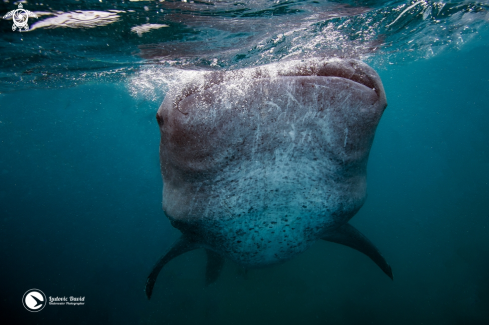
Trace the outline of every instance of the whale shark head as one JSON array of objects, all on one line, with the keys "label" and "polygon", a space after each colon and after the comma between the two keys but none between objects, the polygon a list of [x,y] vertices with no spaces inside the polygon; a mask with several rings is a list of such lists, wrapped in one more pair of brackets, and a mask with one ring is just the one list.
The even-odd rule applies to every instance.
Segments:
[{"label": "whale shark head", "polygon": [[183,239],[175,245],[181,252],[201,246],[216,256],[225,257],[246,266],[262,266],[284,261],[305,250],[319,238],[339,242],[338,233],[350,233],[347,222],[360,209],[366,197],[366,166],[376,128],[387,103],[381,80],[374,70],[360,61],[341,59],[313,59],[283,62],[254,68],[223,72],[199,72],[192,80],[169,91],[157,113],[161,136],[160,148],[161,170],[163,178],[163,209],[175,227],[182,231]]}]

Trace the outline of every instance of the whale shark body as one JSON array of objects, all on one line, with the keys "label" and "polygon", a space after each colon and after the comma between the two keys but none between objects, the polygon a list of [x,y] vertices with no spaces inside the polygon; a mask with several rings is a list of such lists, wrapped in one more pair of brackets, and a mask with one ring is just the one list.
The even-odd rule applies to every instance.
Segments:
[{"label": "whale shark body", "polygon": [[146,293],[149,299],[158,274],[164,265],[176,256],[197,248],[205,248],[208,254],[207,283],[214,282],[225,259],[230,259],[246,267],[260,267],[285,261],[304,251],[320,238],[351,247],[369,256],[392,279],[391,268],[374,245],[348,222],[358,211],[366,200],[366,175],[367,161],[377,125],[387,104],[384,90],[380,78],[374,70],[360,61],[343,59],[310,59],[284,62],[240,70],[223,72],[198,72],[196,77],[169,91],[157,113],[161,136],[160,148],[161,170],[164,184],[163,193],[163,209],[173,226],[182,231],[182,236],[157,262],[147,280]]}]

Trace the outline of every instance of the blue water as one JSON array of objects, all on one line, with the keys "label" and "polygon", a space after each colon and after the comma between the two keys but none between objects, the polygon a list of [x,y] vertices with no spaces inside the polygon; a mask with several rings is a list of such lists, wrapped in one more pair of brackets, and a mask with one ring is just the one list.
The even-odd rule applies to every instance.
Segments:
[{"label": "blue water", "polygon": [[[215,8],[204,3],[154,2],[101,3],[96,1],[24,3],[26,9],[56,13],[78,10],[125,10],[117,21],[105,26],[43,26],[25,33],[11,32],[12,20],[1,21],[0,106],[0,234],[1,324],[420,324],[489,324],[489,317],[489,97],[489,39],[486,3],[445,3],[421,2],[400,16],[405,9],[417,2],[342,2],[318,3],[311,1],[252,1],[245,5],[222,2]],[[394,282],[388,278],[365,256],[349,248],[323,241],[285,264],[247,271],[228,261],[215,285],[204,286],[205,251],[192,251],[172,261],[162,270],[150,302],[143,292],[147,276],[156,260],[179,235],[161,211],[161,180],[158,151],[159,131],[154,115],[170,83],[179,81],[189,69],[233,69],[304,56],[324,55],[360,58],[375,67],[382,79],[389,103],[378,128],[368,164],[368,200],[351,222],[378,246],[394,270]],[[25,291],[38,287],[48,296],[85,296],[85,306],[47,306],[37,314],[26,311],[20,302]],[[139,35],[129,29],[147,23],[169,25]],[[12,3],[1,3],[1,15],[17,7]],[[54,14],[31,21],[41,22]],[[336,34],[344,24],[346,31]]]}]

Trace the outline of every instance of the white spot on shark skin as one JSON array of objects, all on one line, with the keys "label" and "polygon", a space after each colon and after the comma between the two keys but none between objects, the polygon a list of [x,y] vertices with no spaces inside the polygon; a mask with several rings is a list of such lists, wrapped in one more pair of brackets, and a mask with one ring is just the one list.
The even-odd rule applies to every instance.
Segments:
[{"label": "white spot on shark skin", "polygon": [[320,88],[331,89],[331,87],[323,85],[320,85],[316,83],[308,83],[306,84],[311,85],[315,87]]},{"label": "white spot on shark skin", "polygon": [[291,136],[292,141],[295,141],[295,134],[296,136],[295,128],[294,124],[291,124],[292,129],[293,130],[289,131],[290,138]]},{"label": "white spot on shark skin", "polygon": [[307,131],[303,131],[305,132],[301,132],[302,138],[299,143],[300,144],[302,145],[304,142],[304,141],[309,134],[309,132]]},{"label": "white spot on shark skin", "polygon": [[272,106],[280,110],[280,106],[273,102],[269,101],[265,101],[265,104]]},{"label": "white spot on shark skin", "polygon": [[346,145],[348,136],[348,128],[345,128],[345,134],[344,147],[345,149]]},{"label": "white spot on shark skin", "polygon": [[299,107],[303,107],[302,106],[298,100],[288,91],[286,91],[288,98],[295,102],[298,106],[299,104]]}]

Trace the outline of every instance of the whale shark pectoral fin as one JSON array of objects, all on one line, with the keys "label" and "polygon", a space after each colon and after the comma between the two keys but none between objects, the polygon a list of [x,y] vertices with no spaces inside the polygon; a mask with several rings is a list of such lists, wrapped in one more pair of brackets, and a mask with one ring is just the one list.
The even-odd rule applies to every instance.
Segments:
[{"label": "whale shark pectoral fin", "polygon": [[190,240],[185,236],[181,236],[172,246],[167,253],[162,256],[154,266],[152,270],[147,279],[145,290],[148,299],[150,299],[152,294],[153,288],[156,281],[158,275],[161,270],[169,261],[178,256],[187,252],[201,247],[199,244],[195,242]]},{"label": "whale shark pectoral fin", "polygon": [[206,279],[206,285],[212,284],[212,283],[216,281],[220,274],[222,268],[224,264],[224,258],[220,255],[212,250],[206,249],[207,255]]},{"label": "whale shark pectoral fin", "polygon": [[392,269],[391,268],[379,251],[371,241],[355,228],[347,223],[346,224],[338,228],[334,231],[328,234],[321,239],[328,241],[344,245],[354,249],[366,255],[376,263],[383,271],[387,275],[392,279],[393,279]]}]

